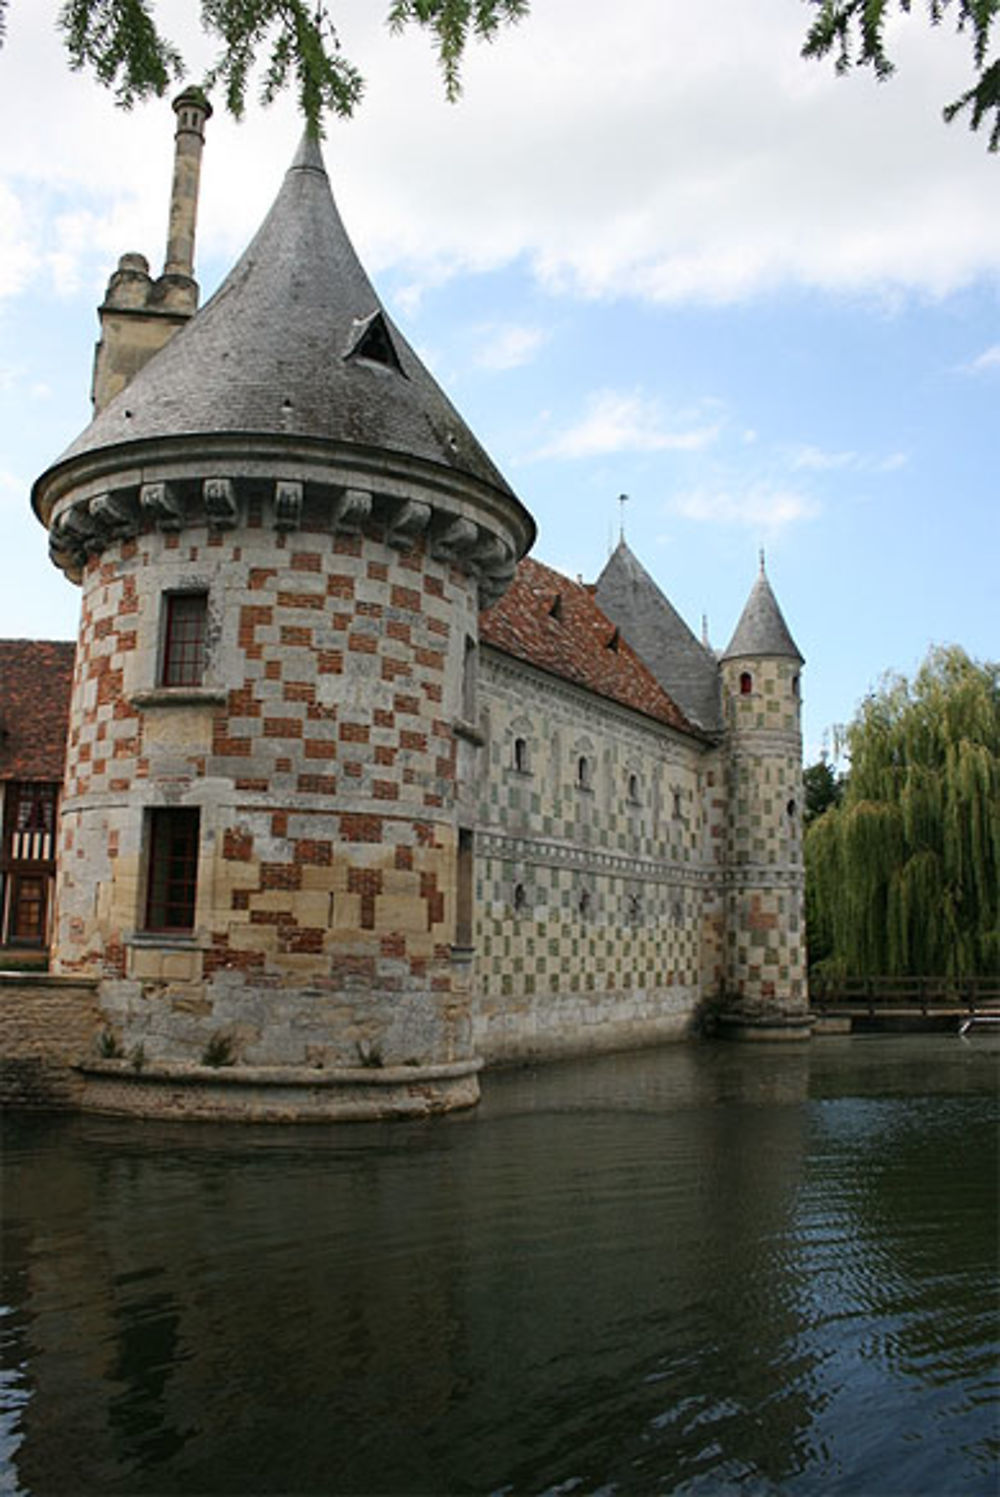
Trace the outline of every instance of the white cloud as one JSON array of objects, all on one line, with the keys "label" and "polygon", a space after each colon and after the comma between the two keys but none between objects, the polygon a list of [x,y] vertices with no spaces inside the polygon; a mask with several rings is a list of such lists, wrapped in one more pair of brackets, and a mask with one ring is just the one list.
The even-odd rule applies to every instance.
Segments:
[{"label": "white cloud", "polygon": [[679,426],[670,422],[657,401],[635,392],[630,393],[605,390],[590,395],[586,413],[581,420],[547,441],[535,456],[546,458],[587,458],[617,453],[665,451],[693,451],[705,448],[718,437],[719,425],[702,423]]},{"label": "white cloud", "polygon": [[0,469],[0,503],[9,499],[23,502],[27,487],[24,482],[11,472]]},{"label": "white cloud", "polygon": [[541,328],[512,324],[487,324],[475,330],[478,345],[475,361],[479,367],[499,371],[520,367],[530,362],[547,340],[547,334]]},{"label": "white cloud", "polygon": [[815,518],[820,512],[820,507],[814,499],[804,493],[763,482],[754,482],[741,489],[708,487],[700,487],[674,496],[668,506],[669,511],[684,519],[719,525],[736,525],[773,531],[801,521]]},{"label": "white cloud", "polygon": [[793,471],[829,472],[843,470],[858,472],[881,473],[896,471],[906,465],[909,460],[907,454],[898,451],[878,457],[849,450],[843,451],[827,451],[811,444],[803,444],[792,449],[788,454],[788,464]]},{"label": "white cloud", "polygon": [[970,362],[966,367],[969,372],[977,373],[1000,367],[1000,344],[994,344],[985,350]]},{"label": "white cloud", "polygon": [[857,454],[851,451],[841,452],[828,452],[811,445],[803,445],[793,450],[790,456],[790,465],[793,470],[827,471],[856,466],[858,459]]},{"label": "white cloud", "polygon": [[[968,41],[915,15],[893,35],[898,74],[881,88],[864,72],[838,80],[831,65],[806,62],[798,56],[808,16],[788,0],[714,0],[710,27],[698,7],[656,0],[631,0],[609,19],[603,0],[538,0],[528,20],[468,56],[459,106],[445,104],[432,50],[425,36],[390,37],[372,0],[338,0],[337,19],[346,52],[368,76],[368,95],[355,122],[330,122],[326,155],[344,214],[372,270],[399,266],[415,289],[454,273],[524,261],[547,289],[593,297],[638,296],[657,302],[732,302],[788,285],[892,296],[914,292],[943,294],[978,277],[995,278],[1000,256],[1000,216],[995,211],[995,165],[979,135],[940,123],[940,106],[966,86]],[[141,248],[157,268],[165,236],[173,121],[165,101],[123,115],[87,76],[69,73],[54,24],[60,0],[23,0],[10,8],[0,137],[0,291],[23,289],[44,239],[16,215],[24,184],[83,200],[93,233],[67,234],[56,247],[60,277],[88,274],[88,244],[121,250]],[[239,128],[217,111],[208,128],[199,237],[202,256],[228,264],[260,221],[294,149],[299,127],[290,101],[267,112],[254,108]],[[156,15],[199,65],[210,55],[189,0],[161,0]]]},{"label": "white cloud", "polygon": [[13,192],[0,181],[0,298],[16,295],[26,288],[35,270],[37,248],[34,234],[29,226],[23,206]]}]

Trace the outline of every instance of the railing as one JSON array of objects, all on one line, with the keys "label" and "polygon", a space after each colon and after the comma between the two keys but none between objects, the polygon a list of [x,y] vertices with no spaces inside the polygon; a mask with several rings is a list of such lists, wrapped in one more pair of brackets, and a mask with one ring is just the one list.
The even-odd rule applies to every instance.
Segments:
[{"label": "railing", "polygon": [[863,1009],[872,1014],[877,1010],[915,1008],[926,1014],[931,1010],[974,1012],[981,1010],[1000,1011],[1000,975],[993,977],[906,977],[884,976],[848,977],[811,977],[810,982],[810,1006],[819,1011]]}]

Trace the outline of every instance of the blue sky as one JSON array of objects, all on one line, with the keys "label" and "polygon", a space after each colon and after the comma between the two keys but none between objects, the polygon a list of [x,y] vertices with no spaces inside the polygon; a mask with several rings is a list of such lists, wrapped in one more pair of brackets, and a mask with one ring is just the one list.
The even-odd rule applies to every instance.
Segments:
[{"label": "blue sky", "polygon": [[[961,125],[944,127],[939,108],[965,85],[968,44],[916,16],[892,28],[899,75],[885,86],[798,58],[808,8],[796,0],[713,0],[710,14],[681,0],[622,0],[611,19],[602,0],[536,0],[531,20],[469,57],[462,102],[445,105],[426,41],[387,38],[370,0],[336,0],[346,48],[370,79],[367,98],[355,122],[329,125],[326,158],[343,217],[388,307],[539,521],[538,557],[573,575],[596,576],[617,533],[623,491],[627,540],[697,633],[706,613],[713,645],[725,646],[756,573],[758,548],[807,665],[803,691],[807,759],[887,668],[912,673],[931,643],[958,642],[980,659],[998,655],[997,401],[1000,394],[1000,160]],[[165,102],[123,115],[94,83],[66,70],[55,34],[56,0],[12,0],[0,80],[0,636],[71,637],[79,596],[47,562],[45,536],[28,511],[29,485],[87,422],[96,305],[120,252],[139,249],[161,268],[174,121]],[[240,253],[276,192],[300,131],[292,108],[282,104],[236,125],[217,114],[207,129],[197,269],[207,296]],[[161,0],[156,13],[199,64],[209,56],[192,22],[194,0]]]}]

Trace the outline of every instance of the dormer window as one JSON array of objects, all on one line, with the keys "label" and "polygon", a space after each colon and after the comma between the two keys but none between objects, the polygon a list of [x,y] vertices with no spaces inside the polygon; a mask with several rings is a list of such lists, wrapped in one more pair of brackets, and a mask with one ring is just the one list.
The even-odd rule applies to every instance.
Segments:
[{"label": "dormer window", "polygon": [[351,344],[344,358],[379,364],[405,375],[384,315],[380,309],[362,321],[356,322]]}]

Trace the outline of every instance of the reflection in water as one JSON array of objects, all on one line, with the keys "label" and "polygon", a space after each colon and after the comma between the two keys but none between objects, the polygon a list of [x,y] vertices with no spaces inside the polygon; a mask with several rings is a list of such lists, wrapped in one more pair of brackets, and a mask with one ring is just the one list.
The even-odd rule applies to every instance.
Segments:
[{"label": "reflection in water", "polygon": [[943,1037],[826,1041],[784,1051],[696,1045],[488,1077],[480,1112],[427,1123],[268,1130],[18,1117],[4,1123],[3,1348],[9,1380],[0,1390],[11,1491],[25,1494],[316,1493],[994,1493],[995,1483],[996,1048]]}]

